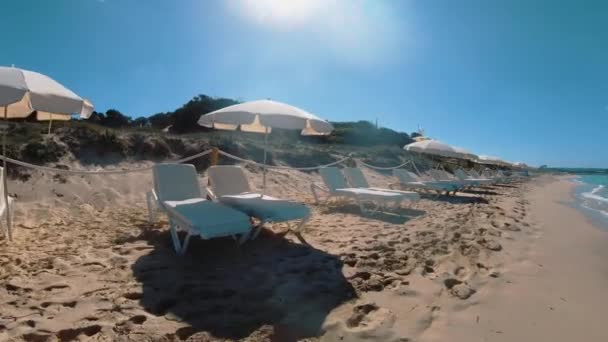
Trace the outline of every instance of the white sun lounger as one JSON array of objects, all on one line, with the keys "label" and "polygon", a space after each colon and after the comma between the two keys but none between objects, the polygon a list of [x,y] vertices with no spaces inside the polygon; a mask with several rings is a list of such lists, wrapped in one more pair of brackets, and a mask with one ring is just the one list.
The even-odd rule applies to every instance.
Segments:
[{"label": "white sun lounger", "polygon": [[436,181],[444,183],[451,184],[457,188],[457,189],[461,189],[470,185],[465,182],[463,182],[458,179],[452,175],[445,171],[441,170],[434,169],[430,169],[429,171],[428,169],[428,174]]},{"label": "white sun lounger", "polygon": [[311,190],[315,199],[316,203],[320,202],[319,196],[317,190],[323,191],[328,195],[328,199],[331,197],[345,197],[355,199],[359,206],[362,213],[366,213],[370,212],[365,207],[365,203],[371,202],[376,204],[372,211],[378,211],[380,204],[384,205],[392,202],[397,206],[404,200],[404,196],[398,193],[389,191],[381,191],[362,188],[349,187],[344,176],[338,168],[334,167],[328,167],[318,170],[323,180],[325,187],[315,183],[311,183]]},{"label": "white sun lounger", "polygon": [[[244,242],[248,237],[251,231],[251,224],[248,216],[241,212],[224,205],[205,199],[198,182],[196,171],[193,165],[179,164],[160,164],[153,167],[154,190],[148,193],[149,211],[155,210],[150,205],[152,201],[156,202],[157,206],[168,215],[171,235],[175,251],[181,255],[185,254],[191,236],[197,235],[204,239],[208,239],[231,236],[235,238],[240,235],[240,243]],[[179,241],[178,230],[185,230],[187,234],[183,243]]]},{"label": "white sun lounger", "polygon": [[295,227],[290,227],[290,229],[303,243],[304,241],[301,235],[301,231],[311,215],[310,209],[303,203],[273,197],[254,192],[252,190],[243,169],[239,166],[225,165],[213,166],[207,170],[210,184],[209,194],[213,199],[233,208],[261,221],[254,233],[253,238],[255,238],[260,231],[264,223],[277,223],[291,221],[298,221]]},{"label": "white sun lounger", "polygon": [[501,183],[505,183],[508,181],[501,176],[496,173],[495,173],[489,169],[485,169],[482,174],[482,177],[489,178],[487,179],[491,179],[494,181],[493,184]]},{"label": "white sun lounger", "polygon": [[[0,227],[6,225],[6,215],[9,215],[11,219],[14,217],[13,212],[13,208],[14,198],[8,195],[8,204],[5,200],[5,198],[4,178],[3,180],[4,175],[4,171],[2,167],[0,167]],[[5,228],[5,235],[8,235],[8,231],[12,228],[7,226]]]},{"label": "white sun lounger", "polygon": [[473,169],[472,169],[464,173],[470,176],[470,178],[479,179],[488,179],[490,180],[489,184],[495,184],[497,181],[498,180],[494,177],[490,177],[486,174],[482,175],[475,170]]},{"label": "white sun lounger", "polygon": [[389,192],[397,193],[403,196],[403,200],[416,201],[420,200],[420,196],[417,192],[391,189],[380,188],[374,187],[370,187],[368,182],[360,168],[354,168],[348,167],[343,170],[344,174],[349,184],[357,188],[361,188],[378,191]]},{"label": "white sun lounger", "polygon": [[461,169],[459,169],[454,172],[454,174],[462,183],[469,184],[472,186],[487,185],[492,184],[493,180],[486,178],[476,178],[472,177],[466,173]]},{"label": "white sun lounger", "polygon": [[421,191],[431,191],[440,194],[443,192],[449,193],[458,189],[454,184],[444,182],[432,181],[426,181],[421,178],[415,174],[409,171],[402,169],[393,169],[393,175],[397,178],[398,182],[393,184],[389,185],[390,188],[397,187],[397,186],[406,189]]}]

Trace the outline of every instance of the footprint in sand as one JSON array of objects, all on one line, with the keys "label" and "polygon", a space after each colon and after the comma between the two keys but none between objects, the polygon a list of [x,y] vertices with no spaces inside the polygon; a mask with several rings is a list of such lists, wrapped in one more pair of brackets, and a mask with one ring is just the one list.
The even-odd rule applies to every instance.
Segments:
[{"label": "footprint in sand", "polygon": [[463,266],[459,266],[454,270],[454,274],[460,279],[464,279],[467,278],[469,274],[469,270],[465,267]]},{"label": "footprint in sand", "polygon": [[88,337],[92,337],[101,331],[102,327],[99,325],[91,325],[86,327],[76,328],[72,328],[60,330],[56,335],[60,341],[70,341],[77,340],[80,335],[84,335]]},{"label": "footprint in sand", "polygon": [[43,290],[45,291],[54,292],[55,292],[58,290],[67,289],[65,288],[70,288],[70,286],[66,284],[56,284],[45,287]]},{"label": "footprint in sand", "polygon": [[478,243],[484,247],[490,250],[494,251],[498,251],[502,250],[502,246],[496,241],[491,239],[481,238],[483,239],[478,240]]}]

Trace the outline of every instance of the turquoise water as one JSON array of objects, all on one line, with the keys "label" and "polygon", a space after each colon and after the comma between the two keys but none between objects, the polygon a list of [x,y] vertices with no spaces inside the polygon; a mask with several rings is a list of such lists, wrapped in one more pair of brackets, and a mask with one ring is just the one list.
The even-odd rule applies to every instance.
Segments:
[{"label": "turquoise water", "polygon": [[577,201],[579,202],[580,206],[602,217],[604,221],[608,222],[608,174],[596,174],[592,175],[579,175],[578,180],[581,184],[577,192]]}]

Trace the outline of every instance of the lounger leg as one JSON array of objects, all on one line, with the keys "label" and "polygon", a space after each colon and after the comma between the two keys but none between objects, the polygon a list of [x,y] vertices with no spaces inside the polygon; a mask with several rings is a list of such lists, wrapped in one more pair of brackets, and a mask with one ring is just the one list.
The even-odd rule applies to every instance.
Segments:
[{"label": "lounger leg", "polygon": [[253,232],[251,234],[251,240],[253,240],[257,238],[264,226],[264,224],[271,222],[269,221],[263,221],[253,228]]},{"label": "lounger leg", "polygon": [[311,216],[307,216],[303,219],[302,219],[296,227],[292,231],[296,237],[300,242],[304,244],[308,244],[306,240],[303,238],[302,233],[303,228],[305,225],[309,220]]},{"label": "lounger leg", "polygon": [[190,239],[192,235],[188,232],[183,244],[183,245],[179,254],[181,255],[185,255],[187,249],[189,244]]},{"label": "lounger leg", "polygon": [[361,210],[362,214],[366,214],[367,212],[367,211],[364,206],[363,202],[359,200],[357,200],[357,202],[360,208],[360,212]]},{"label": "lounger leg", "polygon": [[156,201],[152,192],[147,192],[146,195],[148,209],[149,223],[152,224],[156,222]]},{"label": "lounger leg", "polygon": [[251,230],[250,232],[242,234],[239,238],[238,240],[238,244],[239,246],[243,244],[249,239],[251,235]]},{"label": "lounger leg", "polygon": [[314,184],[311,184],[310,186],[313,196],[315,200],[315,204],[319,204],[319,198],[317,192],[316,192]]},{"label": "lounger leg", "polygon": [[394,206],[394,210],[396,210],[401,206],[402,200],[396,200]]},{"label": "lounger leg", "polygon": [[0,229],[2,229],[5,238],[8,239],[8,230],[9,229],[5,228],[5,224],[6,220],[4,218],[4,212],[1,216],[0,214]]},{"label": "lounger leg", "polygon": [[170,231],[174,248],[176,253],[179,254],[181,253],[181,246],[178,235],[176,225],[170,219]]}]

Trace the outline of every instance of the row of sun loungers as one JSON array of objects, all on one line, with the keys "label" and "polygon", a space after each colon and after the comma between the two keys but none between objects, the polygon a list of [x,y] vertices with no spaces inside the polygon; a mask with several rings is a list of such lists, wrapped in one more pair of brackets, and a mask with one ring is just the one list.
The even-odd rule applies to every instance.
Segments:
[{"label": "row of sun loungers", "polygon": [[[231,236],[242,243],[251,238],[255,238],[265,223],[272,222],[298,221],[293,231],[301,239],[300,230],[310,216],[310,209],[302,203],[272,197],[253,192],[242,169],[237,166],[213,166],[208,170],[209,184],[203,195],[194,166],[182,164],[159,164],[153,168],[154,189],[147,194],[151,222],[155,219],[155,210],[159,209],[167,214],[175,251],[179,254],[185,254],[191,236],[197,235],[204,239]],[[187,234],[183,242],[179,240],[178,230],[185,230]],[[254,220],[259,221],[254,226]]]},{"label": "row of sun loungers", "polygon": [[[150,222],[155,222],[157,210],[167,213],[174,250],[180,255],[186,253],[191,236],[199,236],[203,239],[210,239],[220,237],[232,237],[240,243],[256,237],[266,223],[294,222],[290,229],[302,242],[305,242],[300,232],[312,213],[304,203],[273,197],[253,191],[242,168],[238,166],[213,166],[208,169],[208,184],[201,188],[194,165],[182,164],[160,164],[153,167],[154,189],[147,194]],[[321,193],[325,194],[326,200],[336,196],[355,200],[363,214],[373,213],[381,208],[391,205],[398,207],[404,202],[414,202],[420,199],[419,192],[453,193],[467,188],[513,181],[520,178],[499,173],[482,176],[472,171],[457,170],[454,175],[441,170],[430,170],[426,179],[406,170],[396,169],[393,173],[397,181],[386,188],[371,187],[360,168],[346,168],[341,170],[335,167],[329,167],[318,170],[324,184],[311,183],[311,190],[316,202],[321,202]],[[178,233],[181,229],[186,232],[185,238],[180,241]]]}]

